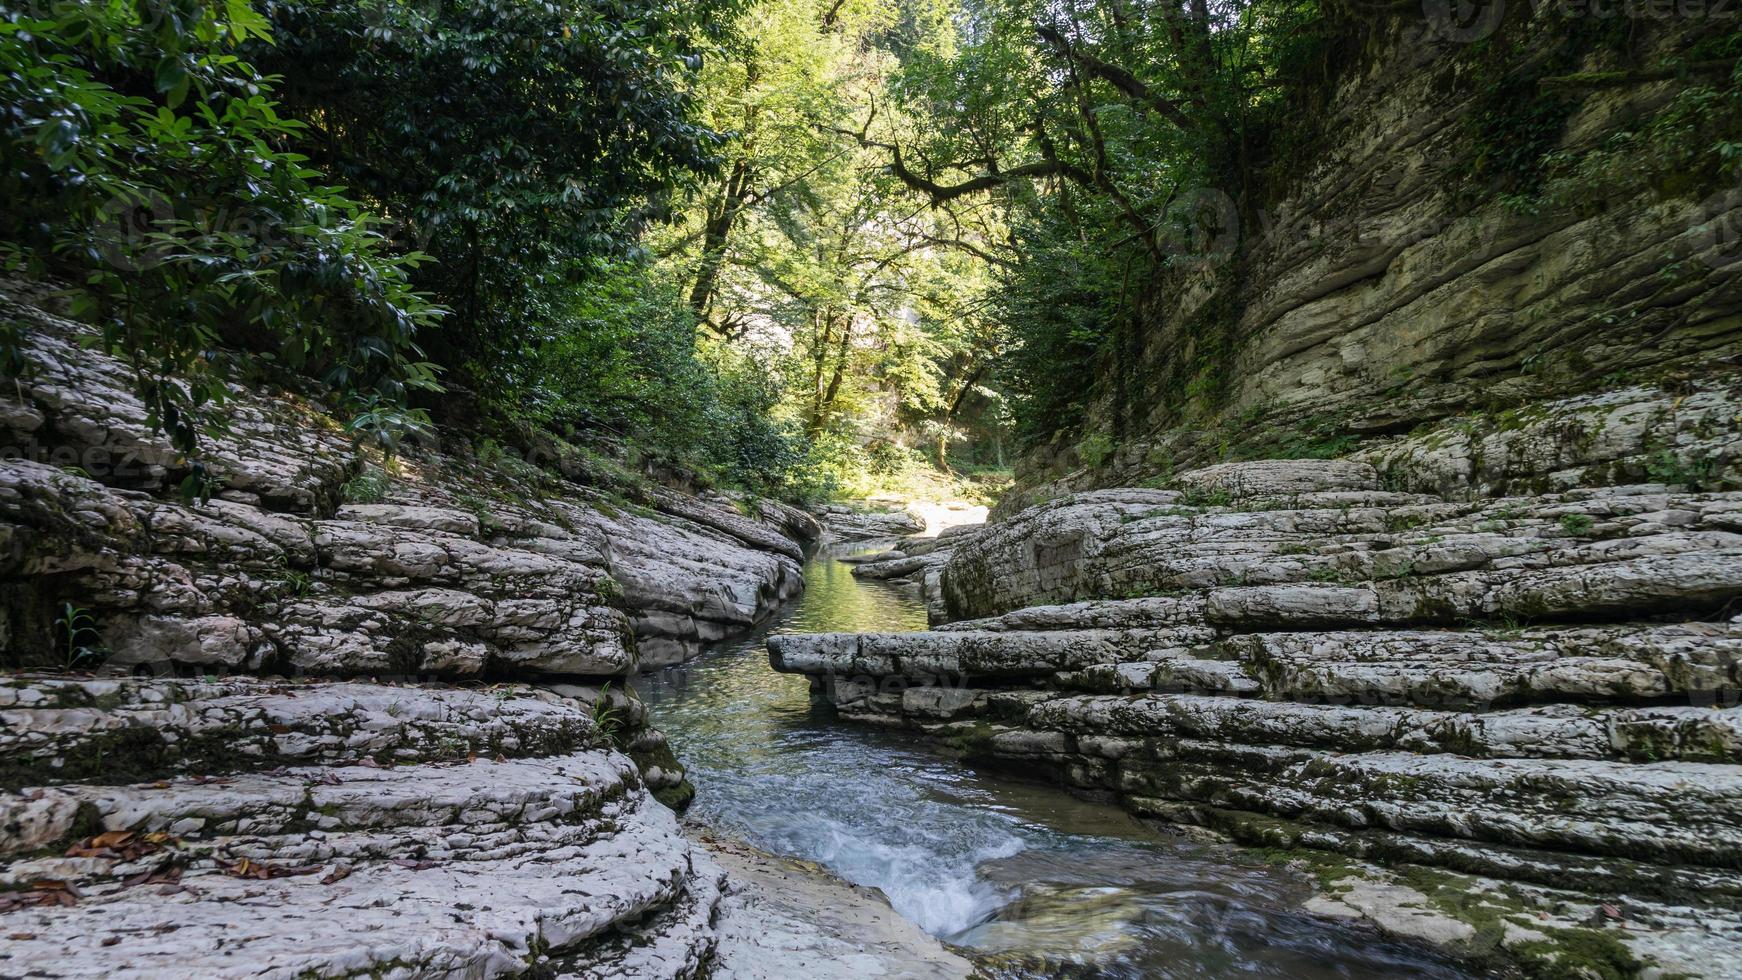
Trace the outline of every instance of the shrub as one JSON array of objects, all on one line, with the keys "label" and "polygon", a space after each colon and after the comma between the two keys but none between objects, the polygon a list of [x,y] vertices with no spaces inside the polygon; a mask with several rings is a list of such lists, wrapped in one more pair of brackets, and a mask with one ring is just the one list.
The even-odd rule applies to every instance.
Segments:
[{"label": "shrub", "polygon": [[[415,337],[443,312],[409,285],[409,274],[425,257],[417,253],[395,255],[364,208],[304,166],[306,158],[282,148],[301,135],[304,125],[277,113],[271,81],[237,58],[233,49],[247,40],[269,41],[267,22],[244,0],[110,0],[55,5],[42,16],[0,3],[0,165],[0,235],[21,271],[74,281],[73,314],[99,328],[104,348],[131,361],[152,424],[167,432],[178,451],[194,456],[202,432],[222,428],[226,381],[240,371],[223,346],[324,381],[369,407],[352,415],[356,429],[387,434],[415,415],[403,410],[408,389],[435,389],[435,370],[422,361]],[[0,331],[0,363],[20,366],[16,332]]]}]

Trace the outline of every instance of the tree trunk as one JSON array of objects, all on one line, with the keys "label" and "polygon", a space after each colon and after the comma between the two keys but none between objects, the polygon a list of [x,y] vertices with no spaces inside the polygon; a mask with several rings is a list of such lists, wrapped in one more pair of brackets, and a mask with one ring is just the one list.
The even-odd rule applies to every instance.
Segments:
[{"label": "tree trunk", "polygon": [[710,208],[705,223],[700,263],[689,297],[689,304],[700,322],[709,322],[708,314],[718,285],[719,275],[724,262],[731,229],[748,193],[751,170],[748,159],[739,158],[729,171],[714,205]]}]

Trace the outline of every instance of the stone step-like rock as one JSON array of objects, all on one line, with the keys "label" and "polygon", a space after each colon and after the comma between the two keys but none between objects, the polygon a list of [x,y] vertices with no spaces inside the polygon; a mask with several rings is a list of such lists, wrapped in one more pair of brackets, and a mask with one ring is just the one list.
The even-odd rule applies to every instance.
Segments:
[{"label": "stone step-like rock", "polygon": [[[1742,687],[1742,626],[1728,623],[1688,623],[1669,625],[1446,631],[1421,630],[1315,631],[1233,635],[1187,653],[1159,650],[1134,663],[1094,665],[1060,680],[1063,686],[1096,691],[1141,690],[1257,691],[1272,699],[1314,702],[1494,707],[1537,702],[1639,702],[1675,697],[1706,704],[1734,702]],[[1215,668],[1216,660],[1234,665]]]},{"label": "stone step-like rock", "polygon": [[1305,583],[1214,588],[1206,594],[1205,620],[1219,627],[1245,632],[1273,629],[1311,629],[1364,625],[1459,624],[1474,621],[1618,621],[1655,614],[1716,612],[1742,596],[1742,537],[1715,544],[1686,542],[1686,552],[1634,555],[1607,561],[1534,568],[1512,568],[1405,577],[1352,585]]},{"label": "stone step-like rock", "polygon": [[[1128,756],[1119,761],[1120,790],[1129,794],[1178,799],[1354,828],[1380,827],[1423,835],[1730,869],[1742,868],[1742,766],[1677,762],[1632,764],[1593,760],[1479,759],[1397,752],[1345,754],[1182,738],[1144,761]],[[1032,748],[1031,740],[1014,736],[1015,744]]]},{"label": "stone step-like rock", "polygon": [[822,504],[813,511],[822,526],[828,540],[838,542],[871,541],[900,538],[921,533],[926,529],[924,522],[904,508],[893,508],[882,510],[857,508],[842,504]]},{"label": "stone step-like rock", "polygon": [[[43,976],[90,976],[129,971],[221,976],[355,975],[395,970],[417,975],[491,976],[546,968],[552,956],[586,955],[644,963],[651,923],[667,909],[683,909],[659,936],[660,962],[701,962],[714,940],[705,914],[692,906],[718,900],[718,872],[678,834],[674,815],[648,798],[626,760],[598,751],[536,760],[380,769],[296,769],[213,782],[121,787],[59,787],[7,802],[6,824],[28,831],[28,847],[84,843],[85,856],[14,861],[5,874],[12,884],[51,881],[73,904],[27,904],[0,912],[9,940],[0,954],[17,971]],[[337,918],[345,928],[316,928]]]},{"label": "stone step-like rock", "polygon": [[1190,497],[1142,498],[1132,492],[1098,491],[1034,508],[978,536],[952,556],[941,587],[952,614],[957,619],[987,618],[1028,606],[1229,586],[1426,579],[1454,572],[1514,572],[1710,551],[1734,551],[1742,518],[1742,493],[1673,493],[1660,486],[1633,486],[1538,497],[1447,504],[1419,497],[1378,502],[1305,494],[1293,498],[1244,501],[1245,510],[1196,505]]},{"label": "stone step-like rock", "polygon": [[1158,660],[1094,666],[1058,678],[1060,687],[1093,691],[1150,690],[1252,694],[1283,701],[1341,704],[1375,704],[1491,708],[1538,703],[1571,702],[1650,702],[1675,697],[1696,699],[1706,704],[1732,701],[1742,688],[1732,667],[1721,672],[1664,669],[1630,659],[1569,657],[1543,662],[1466,664],[1441,661],[1380,663],[1301,661],[1281,656],[1246,662],[1188,657],[1167,657]]},{"label": "stone step-like rock", "polygon": [[1557,758],[1652,762],[1672,760],[1742,764],[1742,707],[1667,707],[1592,709],[1559,705],[1497,711],[1467,712],[1364,705],[1307,704],[1235,699],[1209,695],[1151,694],[1134,696],[1070,695],[1051,697],[1027,708],[1022,720],[1031,728],[1071,733],[1085,754],[1118,756],[1132,747],[1132,740],[1181,738],[1218,739],[1257,745],[1284,745],[1354,751],[1400,750],[1490,758]]},{"label": "stone step-like rock", "polygon": [[1214,633],[1206,628],[1183,626],[1158,629],[1054,631],[939,631],[886,634],[799,634],[772,636],[769,640],[771,662],[776,670],[813,675],[900,677],[918,680],[943,677],[1008,678],[1036,677],[1098,663],[1115,663],[1135,659],[1157,649],[1181,649],[1213,639]]},{"label": "stone step-like rock", "polygon": [[1342,460],[1260,460],[1212,465],[1189,471],[1176,478],[1175,485],[1187,491],[1211,492],[1224,491],[1235,497],[1285,497],[1308,493],[1336,491],[1378,491],[1382,489],[1378,471],[1368,463]]},{"label": "stone step-like rock", "polygon": [[1204,600],[1202,593],[1188,593],[1179,596],[1151,597],[1120,600],[1098,600],[1058,605],[1032,606],[992,618],[945,623],[933,627],[938,633],[968,630],[994,632],[1093,629],[1128,629],[1157,628],[1202,623]]},{"label": "stone step-like rock", "polygon": [[[380,684],[277,682],[240,678],[205,681],[165,679],[79,680],[12,676],[0,679],[0,784],[12,788],[89,780],[149,780],[181,774],[229,773],[303,764],[335,764],[370,759],[383,764],[465,760],[468,756],[539,756],[565,753],[606,743],[589,705],[547,691],[505,684],[492,690],[389,686]],[[616,691],[614,714],[631,730],[646,723],[637,703]]]},{"label": "stone step-like rock", "polygon": [[1384,472],[1389,485],[1445,495],[1488,495],[1597,486],[1638,479],[1699,460],[1734,464],[1739,449],[1734,424],[1741,398],[1729,379],[1708,379],[1674,391],[1643,385],[1570,397],[1491,415],[1483,414],[1448,419],[1424,431],[1364,448],[1355,458]]},{"label": "stone step-like rock", "polygon": [[942,564],[947,556],[932,555],[902,556],[895,558],[862,563],[853,568],[852,573],[855,577],[882,580],[905,578],[910,577],[931,567]]},{"label": "stone step-like rock", "polygon": [[[1641,955],[1694,975],[1726,975],[1711,969],[1712,963],[1725,963],[1742,941],[1742,922],[1735,913],[1742,900],[1742,873],[1683,865],[1667,866],[1614,857],[1595,862],[1586,857],[1542,850],[1423,837],[1380,829],[1351,830],[1326,824],[1279,819],[1255,813],[1146,797],[1131,797],[1133,812],[1175,823],[1207,827],[1242,844],[1292,854],[1305,870],[1321,872],[1332,894],[1395,877],[1380,869],[1322,855],[1325,851],[1361,862],[1374,861],[1407,869],[1397,877],[1429,890],[1438,902],[1384,890],[1379,897],[1394,909],[1416,903],[1438,912],[1443,925],[1462,931],[1506,921],[1528,940],[1531,930],[1565,928],[1606,929],[1617,941],[1636,945]],[[1557,946],[1546,945],[1522,951],[1535,954],[1540,971],[1554,976]],[[1480,914],[1468,917],[1472,904]]]}]

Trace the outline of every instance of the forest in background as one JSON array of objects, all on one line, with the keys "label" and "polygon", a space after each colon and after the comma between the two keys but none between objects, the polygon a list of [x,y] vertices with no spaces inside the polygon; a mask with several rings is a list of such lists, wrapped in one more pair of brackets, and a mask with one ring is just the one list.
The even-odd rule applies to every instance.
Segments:
[{"label": "forest in background", "polygon": [[[133,364],[152,418],[197,465],[201,435],[223,425],[226,382],[319,386],[357,436],[389,451],[431,426],[490,450],[523,447],[534,430],[580,445],[614,468],[799,500],[868,494],[937,473],[998,474],[1025,448],[1076,440],[1109,339],[1141,328],[1142,297],[1169,274],[1227,258],[1221,229],[1287,181],[1314,145],[1312,119],[1380,16],[1335,0],[668,0],[0,0],[0,261],[12,277],[66,284],[69,309]],[[1475,172],[1527,205],[1556,128],[1554,96],[1515,89],[1504,71],[1493,78]],[[1690,86],[1684,125],[1700,133],[1739,113],[1734,71],[1727,85]],[[1695,140],[1686,168],[1731,168],[1736,144]],[[17,323],[0,323],[0,373],[19,374]],[[1723,35],[1689,57],[1735,59],[1736,37]],[[1552,22],[1533,34],[1501,34],[1491,44],[1527,45],[1554,34]]]}]

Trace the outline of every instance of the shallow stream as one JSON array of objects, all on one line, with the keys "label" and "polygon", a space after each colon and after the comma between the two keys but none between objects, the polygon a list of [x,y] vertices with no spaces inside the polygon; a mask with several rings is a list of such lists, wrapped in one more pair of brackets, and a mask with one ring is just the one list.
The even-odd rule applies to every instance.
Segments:
[{"label": "shallow stream", "polygon": [[1461,977],[1467,974],[1420,951],[1380,941],[1369,932],[1304,914],[1298,907],[1311,891],[1295,876],[1223,848],[1184,840],[1144,825],[1113,806],[1087,802],[1050,787],[973,769],[910,737],[852,726],[812,712],[805,679],[771,671],[764,644],[768,632],[889,631],[925,629],[925,612],[917,597],[883,583],[853,579],[848,565],[825,556],[806,565],[807,591],[766,628],[689,663],[638,679],[638,688],[697,786],[694,816],[769,851],[816,861],[852,882],[882,889],[898,912],[1003,976],[1219,978],[1262,977],[1292,978]]}]

